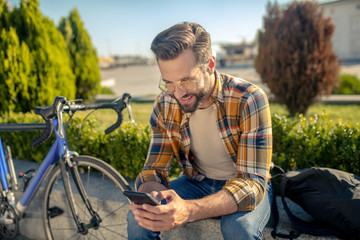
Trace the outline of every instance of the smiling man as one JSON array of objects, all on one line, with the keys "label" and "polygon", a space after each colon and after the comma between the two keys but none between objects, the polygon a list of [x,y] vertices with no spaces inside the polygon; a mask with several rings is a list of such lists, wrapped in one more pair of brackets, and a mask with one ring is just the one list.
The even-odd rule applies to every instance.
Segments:
[{"label": "smiling man", "polygon": [[[159,239],[160,232],[176,228],[185,223],[213,217],[221,217],[221,229],[224,239],[261,239],[263,230],[270,216],[270,208],[272,196],[272,189],[269,182],[272,148],[271,120],[268,101],[264,91],[247,81],[217,72],[215,68],[215,59],[212,55],[210,35],[198,24],[185,22],[173,26],[157,35],[153,41],[151,48],[157,59],[161,75],[159,87],[163,92],[156,99],[150,121],[152,136],[147,159],[142,172],[138,176],[136,180],[137,191],[150,193],[165,204],[156,206],[131,204],[128,216],[128,239]],[[169,172],[174,155],[182,168],[183,175],[173,181],[169,182]]]}]

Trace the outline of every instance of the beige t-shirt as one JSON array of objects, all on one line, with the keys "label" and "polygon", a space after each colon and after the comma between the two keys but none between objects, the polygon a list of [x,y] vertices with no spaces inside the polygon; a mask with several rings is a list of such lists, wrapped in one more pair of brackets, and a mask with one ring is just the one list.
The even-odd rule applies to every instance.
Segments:
[{"label": "beige t-shirt", "polygon": [[190,148],[195,157],[194,166],[199,172],[209,178],[220,180],[226,180],[236,176],[236,165],[228,154],[222,141],[217,125],[217,121],[215,105],[214,104],[208,108],[196,110],[190,117],[189,121],[191,140]]}]

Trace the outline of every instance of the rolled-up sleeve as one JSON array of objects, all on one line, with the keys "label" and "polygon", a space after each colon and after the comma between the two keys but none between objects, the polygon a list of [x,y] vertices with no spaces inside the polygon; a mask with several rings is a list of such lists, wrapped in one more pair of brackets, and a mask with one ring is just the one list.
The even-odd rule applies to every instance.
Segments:
[{"label": "rolled-up sleeve", "polygon": [[228,180],[224,188],[232,194],[238,205],[238,211],[249,211],[255,209],[257,205],[261,202],[264,197],[267,182],[270,176],[270,171],[272,151],[272,141],[271,118],[269,106],[267,98],[264,92],[258,88],[250,89],[244,94],[239,108],[240,116],[240,134],[237,155],[237,177],[232,179]]},{"label": "rolled-up sleeve", "polygon": [[171,143],[167,134],[165,128],[164,122],[158,107],[154,106],[150,121],[152,133],[147,158],[142,171],[137,177],[135,181],[135,186],[137,190],[141,184],[145,182],[151,181],[155,181],[160,183],[164,185],[165,187],[169,187],[169,169],[170,169],[173,156],[173,149]]}]

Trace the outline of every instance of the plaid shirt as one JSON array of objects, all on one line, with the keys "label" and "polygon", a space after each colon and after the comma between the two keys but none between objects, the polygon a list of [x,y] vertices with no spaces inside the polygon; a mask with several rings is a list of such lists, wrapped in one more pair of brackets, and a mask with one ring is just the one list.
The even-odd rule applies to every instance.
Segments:
[{"label": "plaid shirt", "polygon": [[[215,87],[210,100],[215,105],[217,114],[219,134],[229,155],[237,167],[237,177],[228,180],[223,188],[230,192],[238,204],[238,211],[246,211],[253,210],[263,199],[266,185],[270,175],[269,171],[271,163],[272,147],[272,140],[271,119],[268,101],[264,91],[252,84],[240,78],[235,78],[215,71]],[[152,135],[147,159],[142,172],[138,176],[135,183],[137,188],[145,181],[156,181],[169,188],[169,170],[171,166],[173,155],[178,160],[183,172],[190,180],[200,181],[205,178],[193,167],[194,158],[190,150],[190,139],[189,118],[191,114],[182,112],[174,98],[166,93],[161,93],[155,102],[150,121],[152,131]]]}]

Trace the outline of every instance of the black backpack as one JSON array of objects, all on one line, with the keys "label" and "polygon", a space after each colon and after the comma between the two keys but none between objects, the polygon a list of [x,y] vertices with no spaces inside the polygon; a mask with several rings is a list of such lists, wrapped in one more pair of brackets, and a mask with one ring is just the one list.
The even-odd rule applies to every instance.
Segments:
[{"label": "black backpack", "polygon": [[[272,233],[272,237],[277,237],[295,239],[302,233],[318,236],[334,235],[343,239],[360,239],[360,177],[343,171],[326,168],[314,168],[292,171],[283,174],[279,174],[272,178],[273,185],[276,185],[274,180],[281,176],[280,191],[284,208],[291,222],[298,231],[287,234],[277,233],[277,226],[279,219],[278,211],[276,201],[276,193],[273,201],[272,212],[275,223],[274,231]],[[301,219],[293,214],[285,201],[285,196],[303,208],[303,210],[313,217],[314,221],[310,222]]]}]

